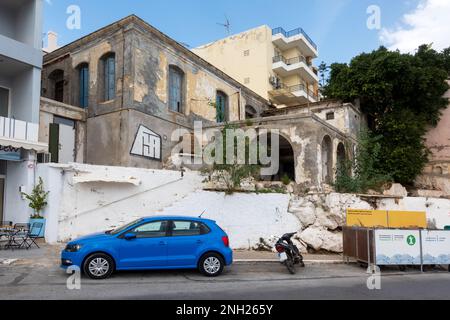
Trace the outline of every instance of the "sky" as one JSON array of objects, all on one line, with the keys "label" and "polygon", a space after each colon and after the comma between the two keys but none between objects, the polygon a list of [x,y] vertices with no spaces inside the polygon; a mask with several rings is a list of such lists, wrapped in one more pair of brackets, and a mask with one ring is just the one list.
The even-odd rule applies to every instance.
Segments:
[{"label": "sky", "polygon": [[[64,45],[130,14],[135,14],[174,39],[191,47],[196,47],[228,36],[225,27],[218,25],[229,19],[231,26],[231,35],[265,24],[273,28],[282,27],[287,31],[301,26],[319,47],[319,57],[314,63],[318,65],[322,60],[329,64],[335,62],[349,62],[351,58],[363,52],[369,52],[383,45],[391,49],[398,49],[404,52],[413,52],[421,43],[433,43],[434,48],[440,50],[450,46],[450,0],[280,0],[132,0],[45,0],[44,9],[44,32],[55,31],[59,36],[59,45]],[[73,20],[73,5],[80,10],[79,20]],[[68,19],[71,24],[70,28],[66,27]],[[75,22],[80,21],[79,28]]]}]

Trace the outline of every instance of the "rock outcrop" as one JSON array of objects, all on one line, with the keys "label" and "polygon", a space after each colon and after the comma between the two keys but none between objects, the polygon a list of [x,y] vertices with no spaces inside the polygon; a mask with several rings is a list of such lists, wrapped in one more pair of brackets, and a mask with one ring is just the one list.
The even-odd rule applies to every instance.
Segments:
[{"label": "rock outcrop", "polygon": [[295,215],[299,220],[303,228],[299,232],[297,237],[302,246],[311,251],[326,251],[340,254],[343,250],[342,237],[342,228],[345,224],[346,220],[346,210],[349,208],[368,209],[372,209],[371,205],[355,195],[331,193],[329,194],[317,194],[291,198],[289,212]]}]

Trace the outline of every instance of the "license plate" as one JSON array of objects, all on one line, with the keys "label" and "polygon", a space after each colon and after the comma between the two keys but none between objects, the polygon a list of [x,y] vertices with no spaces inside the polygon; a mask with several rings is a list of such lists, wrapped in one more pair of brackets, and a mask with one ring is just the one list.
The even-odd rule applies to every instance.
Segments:
[{"label": "license plate", "polygon": [[287,254],[284,252],[282,253],[280,253],[279,256],[280,262],[282,262],[282,263],[286,261],[287,260],[288,260]]}]

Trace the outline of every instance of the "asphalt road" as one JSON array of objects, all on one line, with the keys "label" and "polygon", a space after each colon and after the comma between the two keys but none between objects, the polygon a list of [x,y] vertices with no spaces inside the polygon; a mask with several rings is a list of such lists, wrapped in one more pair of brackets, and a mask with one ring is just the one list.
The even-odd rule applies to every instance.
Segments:
[{"label": "asphalt road", "polygon": [[369,290],[366,285],[368,277],[365,270],[356,265],[311,265],[304,269],[299,269],[297,274],[292,277],[282,265],[271,263],[235,265],[227,270],[221,277],[214,279],[205,278],[194,271],[140,272],[123,272],[115,274],[112,278],[102,281],[93,281],[82,277],[80,290],[68,290],[66,284],[68,276],[56,266],[43,265],[33,266],[28,264],[7,266],[0,266],[0,299],[69,299],[169,299],[190,300],[203,299],[209,300],[222,299],[247,300],[336,299],[450,299],[450,273],[443,270],[434,270],[421,274],[416,270],[410,269],[403,273],[395,269],[383,270],[381,278],[381,290]]}]

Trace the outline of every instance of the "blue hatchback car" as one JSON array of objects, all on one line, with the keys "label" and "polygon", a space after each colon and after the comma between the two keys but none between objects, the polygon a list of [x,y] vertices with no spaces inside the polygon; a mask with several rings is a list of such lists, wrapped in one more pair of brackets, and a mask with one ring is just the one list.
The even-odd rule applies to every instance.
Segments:
[{"label": "blue hatchback car", "polygon": [[61,255],[62,268],[66,269],[71,266],[77,266],[92,279],[107,279],[115,270],[147,270],[170,269],[199,269],[205,276],[214,277],[220,275],[225,267],[231,265],[233,261],[232,251],[229,246],[229,237],[214,221],[206,219],[185,217],[152,217],[137,220],[117,229],[80,238],[68,243]]}]

